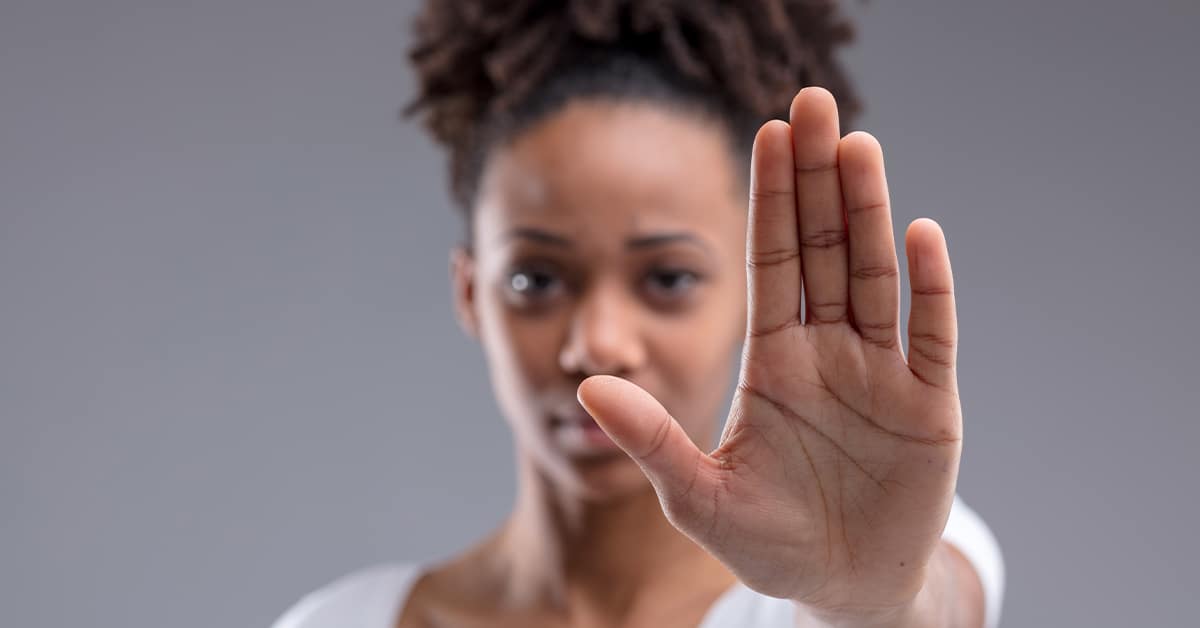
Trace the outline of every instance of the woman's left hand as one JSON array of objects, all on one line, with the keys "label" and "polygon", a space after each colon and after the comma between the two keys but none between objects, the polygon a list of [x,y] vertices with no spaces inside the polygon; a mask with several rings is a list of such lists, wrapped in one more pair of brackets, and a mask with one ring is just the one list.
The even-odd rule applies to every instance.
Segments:
[{"label": "woman's left hand", "polygon": [[953,501],[961,448],[962,420],[956,377],[957,329],[951,270],[945,239],[937,223],[923,218],[909,225],[905,239],[912,298],[906,358],[899,330],[899,274],[881,148],[872,136],[858,131],[841,138],[833,95],[821,88],[804,88],[793,100],[789,123],[774,119],[760,127],[753,148],[748,247],[748,330],[737,390],[719,448],[704,454],[656,399],[629,381],[609,376],[591,376],[578,389],[580,401],[609,435],[641,466],[654,486],[670,522],[725,564],[746,585],[764,594],[796,600],[824,616],[880,618],[908,613],[916,603]]}]

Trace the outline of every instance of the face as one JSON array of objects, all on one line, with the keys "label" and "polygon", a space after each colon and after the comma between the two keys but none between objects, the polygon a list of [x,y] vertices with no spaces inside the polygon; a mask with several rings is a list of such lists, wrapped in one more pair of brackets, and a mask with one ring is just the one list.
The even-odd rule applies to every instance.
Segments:
[{"label": "face", "polygon": [[577,386],[589,375],[610,374],[629,379],[657,397],[701,448],[707,451],[715,434],[735,357],[744,337],[746,309],[745,257],[746,205],[742,174],[717,123],[652,104],[576,101],[549,116],[488,156],[474,210],[473,251],[455,249],[451,259],[458,317],[465,330],[482,343],[496,397],[514,433],[518,453],[558,489],[591,501],[607,500],[650,488],[639,468],[601,433],[576,400]]}]

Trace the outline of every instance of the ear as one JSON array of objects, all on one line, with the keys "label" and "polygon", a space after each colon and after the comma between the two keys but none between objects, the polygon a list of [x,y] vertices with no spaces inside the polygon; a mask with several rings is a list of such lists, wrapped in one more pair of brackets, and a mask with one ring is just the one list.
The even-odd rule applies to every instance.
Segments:
[{"label": "ear", "polygon": [[467,334],[478,341],[479,338],[479,323],[476,311],[475,289],[474,291],[476,265],[473,256],[462,244],[454,246],[450,252],[450,270],[453,302],[455,311],[460,327]]}]

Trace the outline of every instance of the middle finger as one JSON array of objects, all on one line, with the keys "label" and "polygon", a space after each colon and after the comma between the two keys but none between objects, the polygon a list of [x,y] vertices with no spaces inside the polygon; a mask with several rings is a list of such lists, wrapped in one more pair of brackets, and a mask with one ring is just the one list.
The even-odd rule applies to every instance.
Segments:
[{"label": "middle finger", "polygon": [[803,273],[805,325],[847,321],[848,286],[847,233],[844,216],[842,192],[837,161],[840,130],[836,103],[831,93],[822,87],[805,87],[792,100],[790,115],[794,146],[797,206],[800,237],[801,268]]}]

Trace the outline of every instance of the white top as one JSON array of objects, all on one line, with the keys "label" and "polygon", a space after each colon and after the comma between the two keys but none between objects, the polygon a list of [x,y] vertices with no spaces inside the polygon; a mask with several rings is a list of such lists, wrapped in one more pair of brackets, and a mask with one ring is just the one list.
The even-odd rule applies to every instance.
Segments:
[{"label": "white top", "polygon": [[[415,563],[391,563],[365,568],[346,575],[305,596],[288,610],[273,624],[273,628],[394,628],[411,588],[422,572],[422,565]],[[985,522],[956,495],[942,538],[959,549],[974,566],[980,577],[985,597],[985,628],[997,628],[1004,591],[1004,565],[998,543]],[[765,596],[737,582],[720,596],[704,617],[698,628],[795,628],[794,606],[790,600]]]}]

